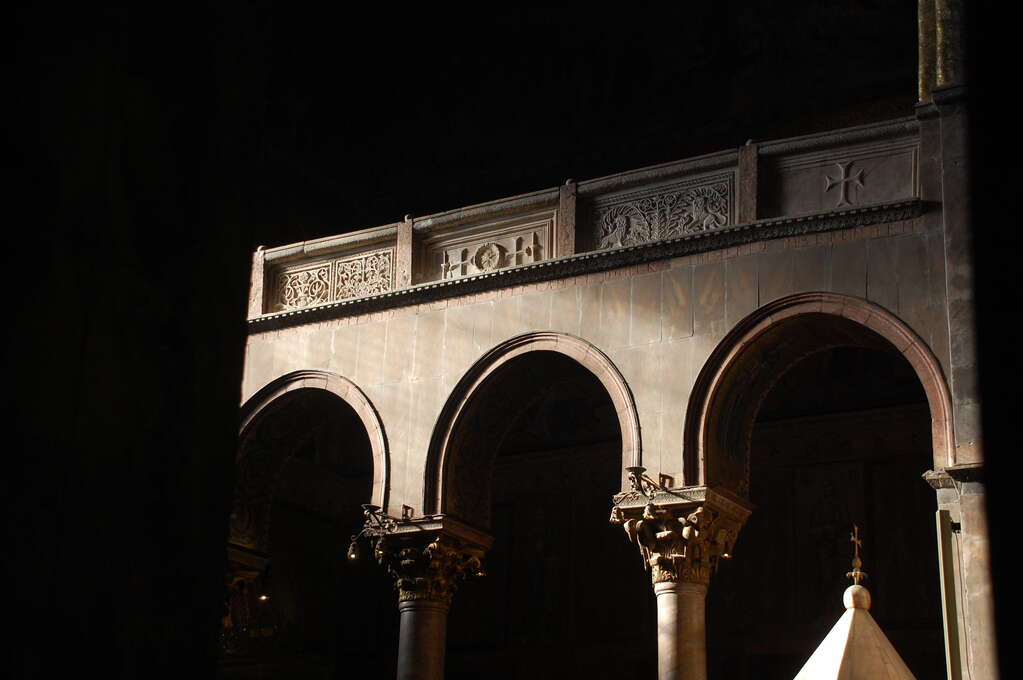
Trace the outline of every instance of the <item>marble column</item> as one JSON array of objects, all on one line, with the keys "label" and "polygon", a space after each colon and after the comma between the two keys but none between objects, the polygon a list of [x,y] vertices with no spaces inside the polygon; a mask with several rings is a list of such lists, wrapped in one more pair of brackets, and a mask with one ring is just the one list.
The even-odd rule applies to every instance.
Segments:
[{"label": "marble column", "polygon": [[375,549],[375,558],[394,578],[399,600],[399,642],[397,672],[397,680],[442,680],[444,676],[447,616],[456,588],[461,581],[482,576],[482,558],[491,538],[450,518],[427,518],[401,523],[391,532],[378,538]]},{"label": "marble column", "polygon": [[645,566],[650,573],[657,605],[658,680],[705,680],[707,675],[705,602],[711,576],[720,559],[728,559],[742,525],[750,513],[748,503],[730,493],[706,487],[689,487],[671,490],[647,487],[637,483],[632,490],[615,496],[611,522],[622,525],[629,539],[638,547]]},{"label": "marble column", "polygon": [[666,581],[654,584],[657,607],[658,663],[658,679],[663,680],[703,680],[706,676],[706,646],[705,601],[708,585],[688,582]]}]

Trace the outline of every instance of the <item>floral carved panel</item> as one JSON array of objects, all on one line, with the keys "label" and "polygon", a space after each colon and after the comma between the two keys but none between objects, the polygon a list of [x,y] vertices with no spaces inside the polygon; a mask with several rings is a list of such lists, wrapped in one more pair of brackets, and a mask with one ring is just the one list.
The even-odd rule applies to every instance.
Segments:
[{"label": "floral carved panel", "polygon": [[628,246],[677,237],[691,233],[711,231],[732,224],[733,183],[731,174],[683,181],[667,185],[611,196],[597,198],[592,204],[590,214],[591,236],[594,249],[599,250]]},{"label": "floral carved panel", "polygon": [[302,308],[349,299],[364,297],[392,290],[394,285],[394,249],[384,249],[310,264],[302,264],[278,269],[275,274],[273,292],[268,311],[274,312]]}]

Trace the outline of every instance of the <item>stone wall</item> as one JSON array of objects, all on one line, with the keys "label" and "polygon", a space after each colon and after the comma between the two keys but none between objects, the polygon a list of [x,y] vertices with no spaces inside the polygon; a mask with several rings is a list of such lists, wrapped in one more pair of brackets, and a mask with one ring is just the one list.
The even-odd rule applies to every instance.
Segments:
[{"label": "stone wall", "polygon": [[302,369],[319,369],[347,377],[360,387],[380,413],[387,439],[391,466],[390,508],[406,504],[422,509],[426,456],[437,418],[457,382],[486,351],[512,337],[534,331],[555,331],[577,336],[606,354],[624,377],[633,395],[641,424],[643,463],[651,472],[682,478],[682,430],[691,389],[708,357],[729,330],[750,313],[769,302],[801,292],[824,291],[866,299],[896,314],[924,340],[948,373],[948,350],[941,235],[926,231],[921,218],[806,236],[785,238],[527,285],[492,290],[433,302],[254,333],[249,338],[242,398],[246,399],[271,380]]}]

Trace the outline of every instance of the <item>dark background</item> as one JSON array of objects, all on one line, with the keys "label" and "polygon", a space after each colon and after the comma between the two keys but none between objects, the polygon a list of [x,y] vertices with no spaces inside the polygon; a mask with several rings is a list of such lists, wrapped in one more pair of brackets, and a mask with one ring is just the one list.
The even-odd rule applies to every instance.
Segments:
[{"label": "dark background", "polygon": [[[916,3],[827,0],[786,4],[716,0],[667,8],[410,10],[391,5],[369,13],[264,2],[133,10],[36,3],[16,11],[9,43],[15,47],[4,81],[9,184],[3,262],[7,282],[4,410],[9,420],[6,559],[13,677],[44,677],[61,668],[99,669],[110,677],[212,676],[244,341],[249,257],[253,249],[367,227],[536,189],[764,140],[912,114],[916,90]],[[972,159],[982,380],[995,565],[1008,563],[1002,536],[1019,438],[1012,424],[1017,402],[1015,340],[1004,319],[1015,311],[1016,277],[1005,256],[1015,251],[1016,186],[1011,23],[996,3],[970,3],[969,78],[974,115]],[[996,602],[1010,602],[1007,578],[998,578]],[[1011,673],[1003,644],[1003,674]]]}]

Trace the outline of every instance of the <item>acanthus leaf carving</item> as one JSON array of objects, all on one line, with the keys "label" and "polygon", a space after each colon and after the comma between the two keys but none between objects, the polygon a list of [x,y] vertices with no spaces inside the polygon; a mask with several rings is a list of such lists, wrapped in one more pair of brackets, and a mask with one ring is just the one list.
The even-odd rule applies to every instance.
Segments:
[{"label": "acanthus leaf carving", "polygon": [[394,578],[400,601],[428,600],[450,604],[456,589],[462,581],[482,576],[482,550],[471,547],[442,534],[410,540],[384,535],[377,541],[374,553],[379,564]]},{"label": "acanthus leaf carving", "polygon": [[638,549],[653,583],[681,581],[708,584],[721,559],[729,558],[742,525],[749,513],[748,509],[728,500],[722,502],[712,493],[711,507],[705,502],[697,505],[687,502],[662,505],[651,499],[644,505],[640,515],[636,516],[638,508],[634,507],[627,514],[618,504],[613,508],[610,521],[623,527],[628,538]]}]

